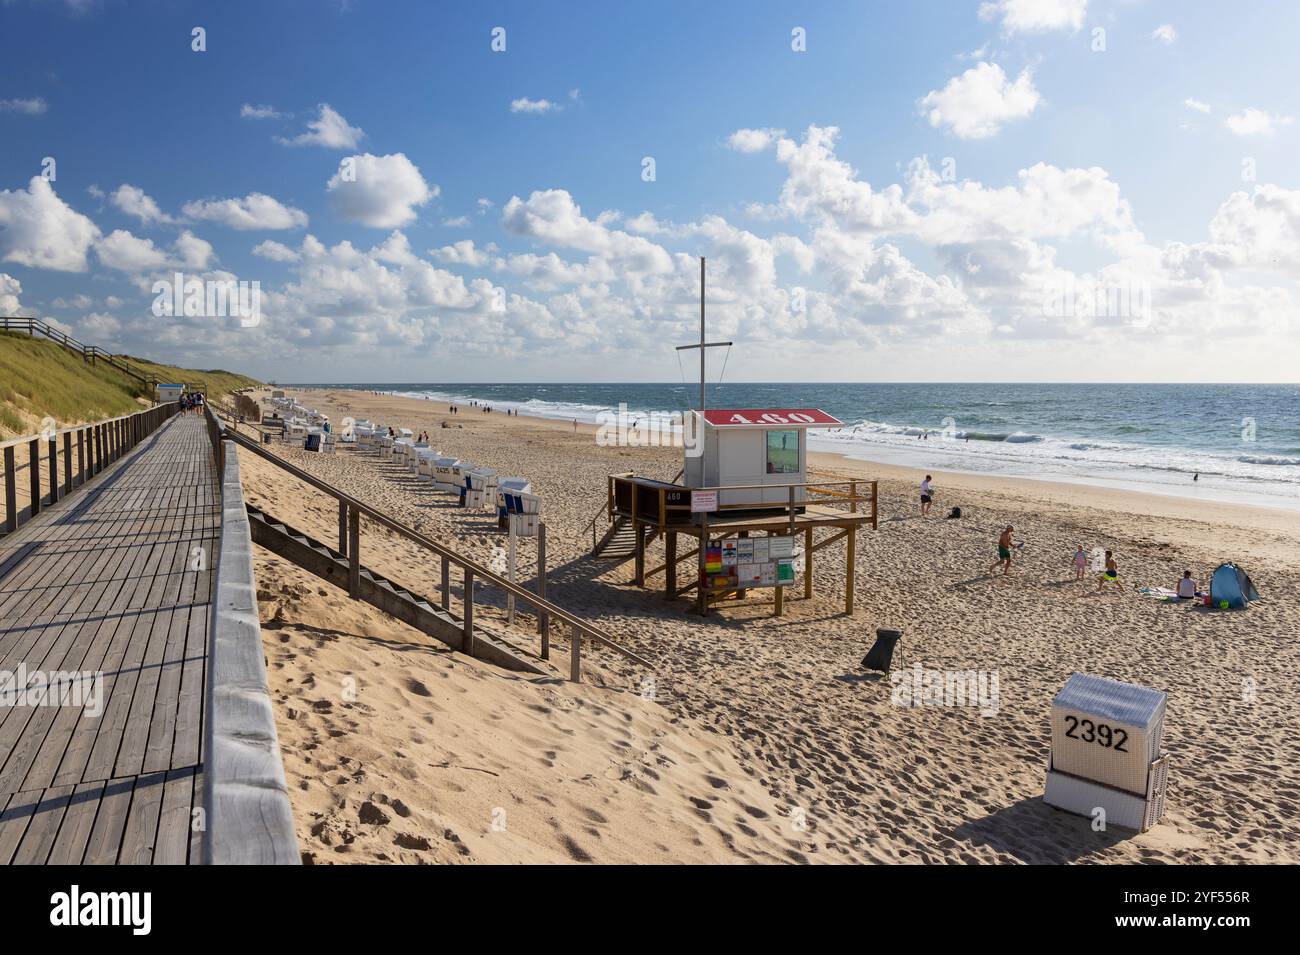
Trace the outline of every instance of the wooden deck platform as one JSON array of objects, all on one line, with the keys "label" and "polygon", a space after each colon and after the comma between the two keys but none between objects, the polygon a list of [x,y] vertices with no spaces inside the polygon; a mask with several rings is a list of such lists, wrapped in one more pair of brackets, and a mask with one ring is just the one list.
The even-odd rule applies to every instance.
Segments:
[{"label": "wooden deck platform", "polygon": [[0,863],[179,864],[199,862],[201,834],[191,824],[193,810],[203,804],[202,755],[205,669],[221,510],[212,447],[202,417],[183,415],[171,419],[88,485],[0,542],[0,673],[59,671],[102,674],[102,698],[81,705],[35,706],[0,702]]}]

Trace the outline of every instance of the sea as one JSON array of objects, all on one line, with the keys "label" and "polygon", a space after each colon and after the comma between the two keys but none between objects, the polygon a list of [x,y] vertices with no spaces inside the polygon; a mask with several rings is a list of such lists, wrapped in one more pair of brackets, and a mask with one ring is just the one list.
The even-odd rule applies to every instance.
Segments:
[{"label": "sea", "polygon": [[[709,386],[706,396],[709,408],[819,408],[843,422],[843,427],[810,430],[809,449],[840,453],[855,458],[916,468],[1086,484],[1204,500],[1300,510],[1300,384],[973,384],[727,383]],[[355,388],[465,405],[472,401],[529,415],[595,424],[624,405],[633,418],[684,411],[698,403],[698,385],[675,384],[490,383],[468,384],[354,382],[302,386]]]}]

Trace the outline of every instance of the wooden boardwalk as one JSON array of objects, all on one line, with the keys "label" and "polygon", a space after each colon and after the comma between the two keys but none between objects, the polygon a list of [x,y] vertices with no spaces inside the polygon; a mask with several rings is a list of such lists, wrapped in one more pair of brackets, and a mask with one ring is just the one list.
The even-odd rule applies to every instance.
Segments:
[{"label": "wooden boardwalk", "polygon": [[82,705],[42,705],[0,700],[0,863],[179,864],[199,862],[201,835],[191,823],[193,810],[203,804],[202,753],[205,671],[221,509],[212,448],[202,417],[183,415],[172,418],[84,488],[0,542],[0,674],[70,672],[102,674],[102,697],[91,694]]}]

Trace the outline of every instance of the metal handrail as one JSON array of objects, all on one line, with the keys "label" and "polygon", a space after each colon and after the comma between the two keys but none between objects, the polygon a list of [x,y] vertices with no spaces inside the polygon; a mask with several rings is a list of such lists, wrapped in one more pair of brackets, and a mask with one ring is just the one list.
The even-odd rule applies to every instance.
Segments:
[{"label": "metal handrail", "polygon": [[217,421],[217,428],[225,434],[225,438],[269,461],[306,483],[325,493],[384,527],[430,550],[479,579],[485,580],[522,600],[553,619],[564,623],[599,643],[652,670],[654,666],[646,659],[620,645],[589,624],[560,607],[500,575],[386,516],[371,506],[324,482],[273,453],[266,450],[245,436],[226,429]]}]

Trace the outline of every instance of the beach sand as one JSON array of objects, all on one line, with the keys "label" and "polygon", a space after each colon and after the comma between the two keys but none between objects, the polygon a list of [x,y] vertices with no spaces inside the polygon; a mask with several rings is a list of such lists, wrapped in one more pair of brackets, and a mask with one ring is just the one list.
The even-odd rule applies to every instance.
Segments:
[{"label": "beach sand", "polygon": [[[589,426],[466,409],[453,417],[443,403],[330,389],[294,392],[338,422],[346,415],[427,431],[443,452],[532,479],[548,530],[549,597],[655,663],[652,675],[609,650],[587,651],[583,685],[505,672],[461,655],[257,547],[255,560],[272,692],[302,850],[313,862],[1110,862],[1300,862],[1300,744],[1296,738],[1300,620],[1300,515],[1066,484],[933,472],[939,493],[933,514],[919,518],[916,486],[923,474],[827,454],[810,455],[811,479],[880,479],[880,529],[859,532],[855,615],[844,616],[844,547],[818,551],[814,599],[793,587],[777,620],[767,590],[701,618],[656,591],[633,586],[631,564],[590,558],[592,518],[603,531],[607,473],[627,471],[670,480],[681,465],[679,449],[597,447]],[[1151,686],[1170,694],[1164,741],[1172,763],[1166,818],[1149,832],[1105,831],[1042,803],[1052,697],[1075,670]],[[467,513],[378,458],[347,448],[330,457],[276,444],[277,453],[482,563],[500,562],[504,538],[487,515]],[[892,683],[859,667],[878,626],[902,629],[894,670],[987,671],[997,676],[996,706],[903,706],[892,701]],[[326,541],[337,536],[337,505],[247,452],[240,452],[249,501]],[[1135,594],[1133,584],[1172,586],[1186,567],[1202,580],[1225,558],[1243,564],[1265,597],[1245,612],[1219,612],[1158,603]],[[412,545],[363,521],[363,562],[419,593],[436,594],[439,566]],[[1123,585],[1099,597],[1094,574],[1076,583],[1071,560],[1076,544],[1115,550]],[[998,530],[1010,522],[1022,541],[1009,576],[988,576]],[[503,600],[488,589],[476,619],[501,623]],[[520,580],[531,580],[535,549],[523,544]],[[511,638],[535,652],[533,630],[516,626]],[[565,670],[567,641],[557,634],[552,661]],[[648,566],[661,563],[662,543],[654,544]],[[941,519],[956,504],[963,519]]]}]

